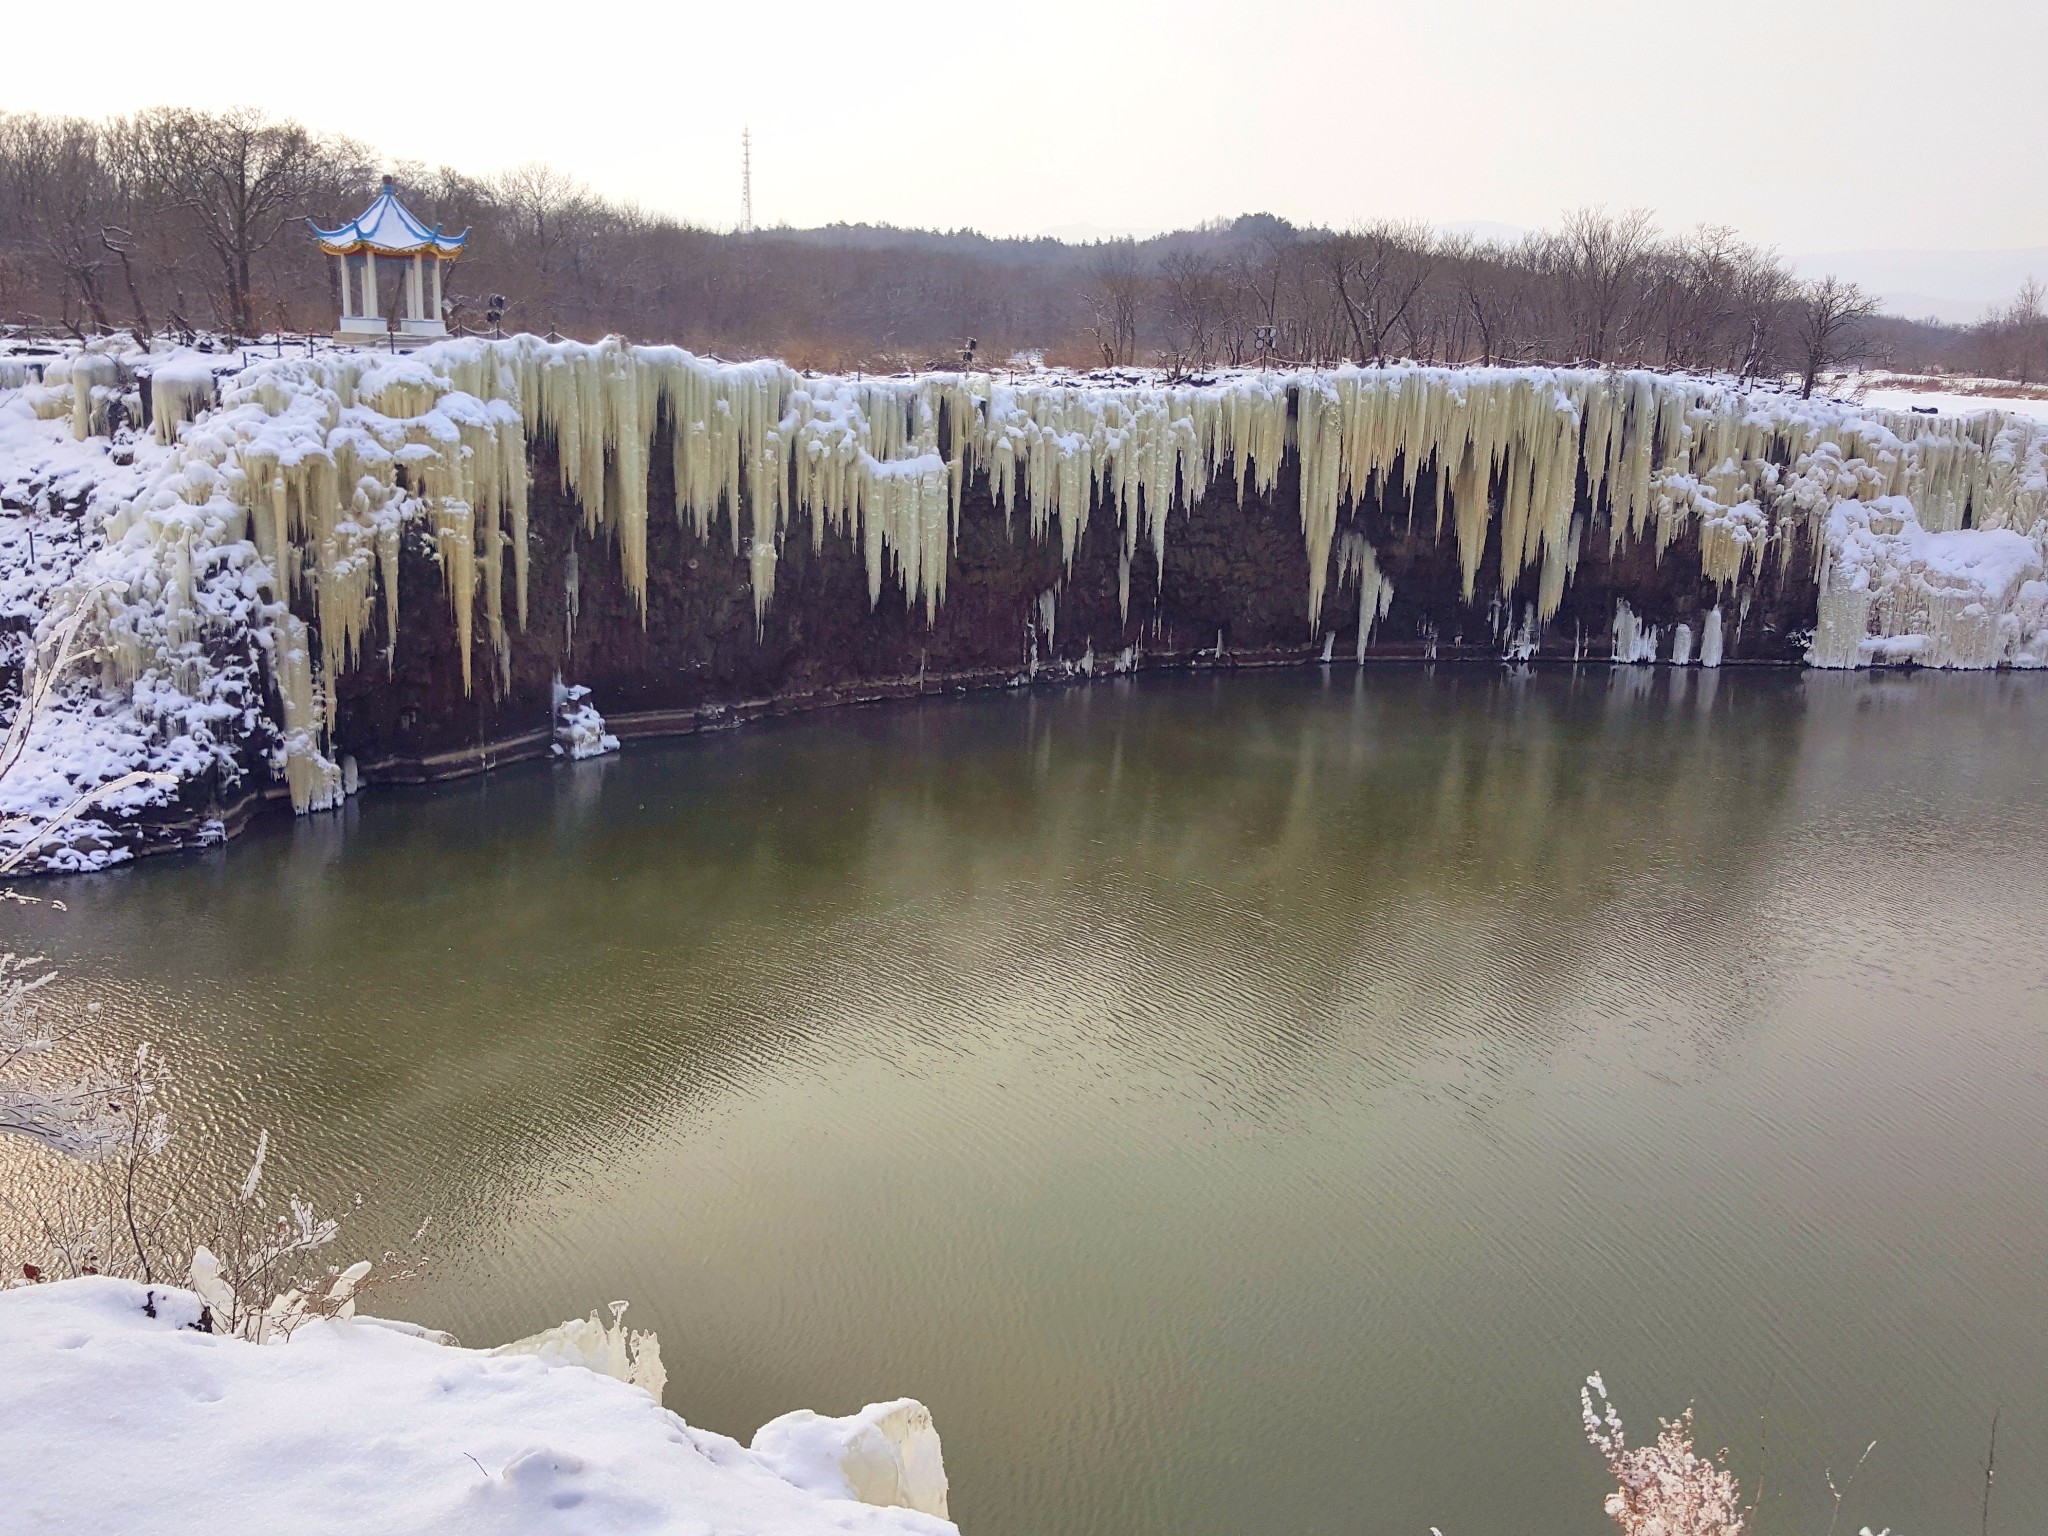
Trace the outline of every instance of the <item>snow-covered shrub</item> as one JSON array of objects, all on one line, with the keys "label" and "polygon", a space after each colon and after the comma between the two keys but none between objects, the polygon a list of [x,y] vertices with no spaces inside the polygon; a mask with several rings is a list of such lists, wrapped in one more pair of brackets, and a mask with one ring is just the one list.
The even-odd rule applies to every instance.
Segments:
[{"label": "snow-covered shrub", "polygon": [[[138,796],[159,795],[176,785],[176,774],[141,769],[87,774],[101,781],[81,788],[71,773],[47,771],[51,757],[66,765],[69,759],[94,756],[89,743],[70,742],[65,750],[52,752],[45,741],[42,762],[30,764],[28,748],[39,724],[49,724],[57,713],[53,696],[79,661],[93,659],[93,652],[81,643],[81,631],[99,599],[111,588],[102,584],[81,589],[67,612],[51,617],[40,640],[27,648],[20,691],[4,738],[0,738],[0,806],[26,807],[12,815],[0,809],[0,878],[22,869],[58,833],[99,805],[119,805]],[[29,782],[30,793],[18,793],[21,781]],[[36,770],[45,769],[38,784]]]},{"label": "snow-covered shrub", "polygon": [[134,1115],[123,1113],[123,1100],[130,1106],[152,1094],[154,1085],[146,1046],[138,1050],[134,1065],[126,1073],[108,1063],[69,1072],[45,1064],[59,1060],[65,1046],[90,1023],[91,1015],[66,1030],[46,1021],[37,995],[58,977],[56,971],[36,969],[38,960],[9,952],[0,955],[0,1135],[21,1137],[68,1157],[91,1158],[105,1155],[129,1137]]},{"label": "snow-covered shrub", "polygon": [[1691,1407],[1676,1420],[1661,1420],[1660,1435],[1652,1445],[1629,1447],[1622,1421],[1609,1399],[1601,1376],[1595,1373],[1581,1390],[1582,1418],[1588,1441],[1601,1453],[1618,1486],[1605,1498],[1604,1509],[1627,1536],[1741,1536],[1750,1511],[1741,1504],[1738,1482],[1725,1465],[1725,1451],[1719,1459],[1702,1456],[1694,1449]]},{"label": "snow-covered shrub", "polygon": [[[185,1282],[207,1305],[203,1326],[263,1342],[282,1338],[308,1316],[349,1315],[355,1293],[373,1271],[369,1262],[323,1267],[316,1256],[338,1237],[339,1224],[294,1194],[281,1214],[265,1210],[258,1197],[270,1138],[261,1132],[253,1164],[238,1181],[172,1156],[173,1124],[166,1098],[168,1075],[146,1042],[124,1060],[42,1069],[91,1049],[103,1018],[97,1008],[81,1009],[66,1026],[47,1023],[39,1005],[56,974],[9,954],[0,957],[0,1287],[85,1274],[114,1275],[153,1284]],[[387,1272],[406,1268],[387,1253]]]}]

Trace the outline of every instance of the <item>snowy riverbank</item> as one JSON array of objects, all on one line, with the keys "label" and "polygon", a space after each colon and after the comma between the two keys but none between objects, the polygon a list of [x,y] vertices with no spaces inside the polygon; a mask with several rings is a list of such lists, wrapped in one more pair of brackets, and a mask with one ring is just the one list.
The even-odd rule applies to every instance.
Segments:
[{"label": "snowy riverbank", "polygon": [[636,1386],[562,1359],[568,1351],[501,1353],[453,1347],[366,1319],[306,1322],[287,1342],[266,1345],[195,1331],[201,1301],[188,1291],[96,1277],[0,1291],[0,1533],[81,1529],[147,1536],[193,1533],[536,1533],[717,1532],[724,1536],[959,1536],[949,1520],[883,1502],[946,1509],[937,1437],[918,1404],[881,1404],[845,1419],[793,1413],[762,1428],[751,1446],[688,1425]]}]

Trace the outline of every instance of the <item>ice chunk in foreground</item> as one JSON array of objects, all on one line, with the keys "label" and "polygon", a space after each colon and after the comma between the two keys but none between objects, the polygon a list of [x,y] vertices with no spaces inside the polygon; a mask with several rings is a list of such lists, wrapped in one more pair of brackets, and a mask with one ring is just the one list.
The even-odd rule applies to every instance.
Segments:
[{"label": "ice chunk in foreground", "polygon": [[832,1419],[806,1409],[786,1414],[759,1428],[750,1448],[784,1480],[813,1492],[874,1505],[904,1507],[948,1519],[948,1487],[939,1440],[929,1410],[920,1402],[907,1398],[864,1408],[857,1414]]}]

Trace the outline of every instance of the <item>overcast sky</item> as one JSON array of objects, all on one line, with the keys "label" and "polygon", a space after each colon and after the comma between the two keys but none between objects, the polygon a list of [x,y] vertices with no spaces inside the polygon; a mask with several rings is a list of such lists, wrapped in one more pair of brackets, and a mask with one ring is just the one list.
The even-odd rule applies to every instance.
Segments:
[{"label": "overcast sky", "polygon": [[1152,231],[1246,210],[1332,224],[1383,216],[1541,226],[1572,205],[1652,206],[1669,227],[1721,221],[1790,252],[2048,246],[2048,123],[2040,81],[2048,44],[2045,0],[1423,0],[1008,0],[875,0],[835,5],[606,0],[189,6],[104,0],[98,5],[10,5],[0,106],[101,114],[165,102],[211,107],[245,102],[365,139],[386,153],[484,171],[544,157],[603,191],[716,226],[738,219],[740,128],[751,125],[758,222],[880,221],[1011,233]]}]

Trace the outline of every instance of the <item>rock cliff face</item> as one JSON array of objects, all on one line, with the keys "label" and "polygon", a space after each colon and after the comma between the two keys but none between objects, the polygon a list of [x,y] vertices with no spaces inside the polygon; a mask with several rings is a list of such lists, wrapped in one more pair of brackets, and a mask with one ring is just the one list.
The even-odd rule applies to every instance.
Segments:
[{"label": "rock cliff face", "polygon": [[[355,757],[363,782],[443,778],[550,751],[556,681],[588,686],[610,729],[624,739],[724,727],[763,715],[969,688],[1052,683],[1154,668],[1303,665],[1358,662],[1359,593],[1332,582],[1319,635],[1311,637],[1295,463],[1290,460],[1268,494],[1217,485],[1171,521],[1163,577],[1143,550],[1132,565],[1128,619],[1119,610],[1119,533],[1107,518],[1090,523],[1069,572],[1056,542],[1031,538],[1019,514],[1006,519],[983,484],[965,489],[945,601],[931,622],[893,586],[871,610],[863,556],[851,535],[828,529],[819,548],[792,538],[779,555],[775,597],[757,634],[749,564],[720,529],[704,540],[668,517],[650,519],[645,623],[605,533],[586,534],[579,505],[560,489],[552,446],[536,449],[530,507],[529,625],[512,635],[508,686],[463,693],[456,632],[430,546],[409,539],[399,561],[403,625],[391,670],[375,657],[339,681],[334,750]],[[1725,661],[1798,664],[1816,623],[1815,551],[1804,527],[1734,598],[1700,575],[1696,541],[1683,535],[1659,557],[1654,536],[1588,540],[1558,612],[1514,649],[1523,611],[1536,602],[1536,571],[1502,597],[1497,527],[1482,563],[1476,603],[1464,602],[1455,533],[1434,528],[1433,491],[1424,478],[1412,520],[1404,497],[1391,507],[1375,499],[1345,514],[1337,532],[1369,541],[1393,599],[1371,627],[1365,661],[1604,662],[1613,656],[1617,602],[1668,637],[1682,624],[1697,638],[1716,607],[1726,611]],[[657,456],[650,476],[652,505],[671,503],[668,461]],[[479,637],[472,672],[481,679],[490,663]]]},{"label": "rock cliff face", "polygon": [[[69,672],[0,775],[0,855],[41,818],[74,812],[30,862],[71,869],[226,835],[268,800],[319,811],[366,783],[444,778],[527,756],[852,701],[1178,667],[1430,661],[2039,665],[2048,660],[2048,427],[1994,413],[1935,421],[1655,375],[1405,368],[1234,374],[1206,381],[952,374],[876,380],[805,377],[775,363],[721,364],[669,349],[523,339],[446,344],[406,358],[347,352],[261,361],[80,353],[0,384],[0,602],[20,659],[74,626],[96,668]],[[107,798],[96,788],[140,769],[157,777]]]}]

